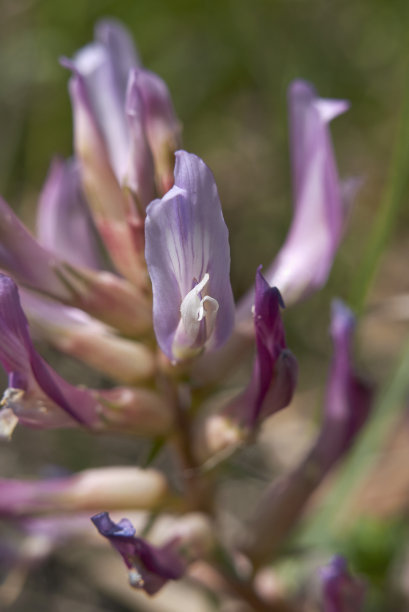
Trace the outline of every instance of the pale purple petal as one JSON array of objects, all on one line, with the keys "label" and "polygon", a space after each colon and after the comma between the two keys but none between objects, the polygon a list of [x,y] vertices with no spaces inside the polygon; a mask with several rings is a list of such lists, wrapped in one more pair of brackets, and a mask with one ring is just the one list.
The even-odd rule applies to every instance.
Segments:
[{"label": "pale purple petal", "polygon": [[[210,348],[217,348],[227,339],[231,332],[234,320],[234,302],[229,278],[230,258],[227,228],[224,221],[216,185],[212,173],[200,158],[180,150],[176,155],[175,185],[162,199],[153,201],[147,209],[146,230],[146,260],[153,287],[153,309],[155,333],[160,347],[171,360],[179,360],[179,343],[183,352],[183,334],[190,335],[186,342],[186,352],[199,350],[205,345]],[[205,325],[192,332],[188,325],[198,321],[200,306],[205,310],[209,305],[212,310],[208,319],[199,321]],[[184,306],[197,309],[196,321],[189,311],[187,316],[182,320]],[[202,294],[194,296],[195,287],[202,287]],[[211,329],[206,326],[211,317]]]},{"label": "pale purple petal", "polygon": [[130,146],[129,153],[128,168],[124,182],[132,191],[137,197],[144,210],[152,200],[156,197],[154,168],[154,164],[151,149],[150,149],[145,130],[143,104],[136,80],[136,70],[131,70],[129,77],[126,99],[126,113],[128,122],[130,137]]},{"label": "pale purple petal", "polygon": [[291,159],[293,168],[294,218],[285,243],[266,275],[268,282],[279,287],[287,304],[297,301],[311,292],[318,289],[325,283],[342,236],[346,211],[343,202],[328,126],[329,121],[347,110],[348,103],[341,100],[320,99],[313,86],[303,81],[294,81],[289,90]]},{"label": "pale purple petal", "polygon": [[115,524],[105,511],[92,517],[93,522],[100,534],[107,538],[111,544],[120,554],[129,570],[130,583],[133,587],[145,590],[151,596],[158,591],[170,580],[179,580],[183,575],[186,568],[186,563],[177,552],[177,540],[173,540],[161,547],[155,547],[143,539],[135,535],[135,530],[130,521],[125,518]]},{"label": "pale purple petal", "polygon": [[124,27],[120,21],[112,19],[102,19],[96,24],[95,31],[95,40],[102,44],[108,52],[116,79],[118,88],[124,100],[130,69],[140,66],[141,62],[132,38],[128,30]]},{"label": "pale purple petal", "polygon": [[70,299],[70,292],[55,271],[60,263],[54,255],[45,249],[38,243],[4,200],[0,196],[0,269],[9,273],[17,280],[27,286],[53,295],[62,300]]},{"label": "pale purple petal", "polygon": [[82,79],[93,118],[103,136],[112,166],[119,181],[121,182],[126,166],[129,144],[129,137],[126,122],[124,103],[125,99],[125,91],[121,91],[115,75],[115,70],[108,50],[100,42],[91,43],[80,50],[71,61],[71,67],[69,62],[65,62],[66,66],[71,68]]},{"label": "pale purple petal", "polygon": [[54,159],[41,194],[37,215],[37,234],[39,242],[50,251],[71,264],[98,269],[102,268],[102,259],[97,242],[94,228],[81,186],[79,169],[76,161],[72,159],[67,161],[60,159]]},{"label": "pale purple petal", "polygon": [[9,388],[3,399],[6,408],[11,408],[21,422],[33,426],[56,427],[76,423],[91,425],[98,421],[97,401],[90,392],[73,387],[54,372],[35,350],[28,331],[28,324],[21,306],[16,285],[9,277],[0,274],[0,360],[9,377]]},{"label": "pale purple petal", "polygon": [[363,609],[365,594],[365,586],[362,580],[351,575],[348,569],[347,564],[344,558],[338,556],[333,558],[329,564],[320,570],[320,575],[322,586],[322,590],[324,607],[323,612],[358,612]]},{"label": "pale purple petal", "polygon": [[254,315],[254,321],[256,341],[256,355],[251,380],[244,392],[229,405],[226,412],[247,427],[254,427],[260,419],[271,415],[287,406],[291,401],[297,381],[298,368],[296,359],[287,348],[285,340],[285,333],[280,311],[284,306],[280,293],[277,288],[271,288],[262,275],[260,266],[257,272],[256,279]]},{"label": "pale purple petal", "polygon": [[173,183],[173,175],[174,153],[181,143],[180,135],[181,127],[174,110],[170,94],[167,85],[157,74],[141,68],[134,71],[134,81],[142,102],[144,126],[155,164],[158,191],[162,194],[169,190]]}]

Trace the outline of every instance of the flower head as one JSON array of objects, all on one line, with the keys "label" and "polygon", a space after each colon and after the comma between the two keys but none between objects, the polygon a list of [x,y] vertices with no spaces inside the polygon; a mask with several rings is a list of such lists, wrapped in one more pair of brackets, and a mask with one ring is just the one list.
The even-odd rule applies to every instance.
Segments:
[{"label": "flower head", "polygon": [[176,153],[175,185],[162,199],[153,201],[147,209],[146,230],[146,260],[153,287],[153,312],[155,333],[161,349],[173,361],[181,361],[197,355],[203,348],[217,348],[227,339],[232,329],[234,320],[234,302],[229,278],[230,260],[228,233],[223,217],[219,198],[213,175],[201,159],[184,151]]}]

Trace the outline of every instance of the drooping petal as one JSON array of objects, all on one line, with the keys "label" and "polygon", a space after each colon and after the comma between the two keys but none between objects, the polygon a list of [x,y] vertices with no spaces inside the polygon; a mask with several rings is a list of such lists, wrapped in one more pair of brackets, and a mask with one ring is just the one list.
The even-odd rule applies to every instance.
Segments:
[{"label": "drooping petal", "polygon": [[261,273],[261,267],[257,270],[256,281],[254,315],[254,321],[256,340],[256,356],[250,383],[241,395],[232,402],[226,411],[230,416],[241,421],[246,427],[254,427],[259,420],[276,412],[290,403],[297,382],[297,363],[295,358],[286,346],[284,329],[279,308],[284,306],[280,293],[277,288],[271,288]]},{"label": "drooping petal", "polygon": [[324,607],[323,612],[358,612],[363,609],[365,594],[365,586],[362,580],[351,575],[348,569],[345,559],[341,557],[334,557],[329,564],[320,570],[320,575],[322,586],[323,601]]},{"label": "drooping petal", "polygon": [[140,96],[142,103],[144,126],[155,164],[155,168],[157,180],[157,187],[160,194],[164,194],[171,188],[173,181],[174,152],[178,149],[181,143],[180,139],[181,127],[175,113],[169,91],[166,84],[158,75],[142,68],[133,71],[133,77],[136,88]]},{"label": "drooping petal", "polygon": [[124,518],[118,523],[113,522],[107,513],[103,512],[92,517],[93,522],[100,534],[107,538],[115,549],[120,553],[129,571],[130,582],[133,587],[145,590],[149,595],[153,595],[162,588],[167,581],[180,579],[184,574],[186,567],[186,563],[178,552],[178,540],[172,540],[160,548],[150,544],[145,540],[135,535],[135,530],[130,521]]},{"label": "drooping petal", "polygon": [[113,329],[79,309],[64,305],[52,300],[47,299],[32,292],[20,288],[20,296],[22,305],[30,323],[32,331],[38,336],[47,341],[56,348],[79,359],[119,381],[128,384],[134,384],[152,376],[155,368],[154,356],[151,350],[142,343],[123,338],[117,335]]},{"label": "drooping petal", "polygon": [[331,120],[348,109],[348,102],[341,100],[332,100],[319,98],[313,86],[303,81],[294,81],[289,88],[290,136],[294,189],[294,214],[293,221],[284,245],[267,273],[266,278],[270,284],[279,287],[286,303],[291,304],[320,288],[326,281],[337,249],[341,240],[345,217],[345,211],[328,126]]},{"label": "drooping petal", "polygon": [[212,173],[200,158],[180,150],[176,155],[175,186],[160,200],[156,200],[148,206],[145,231],[146,239],[146,259],[153,288],[153,312],[156,337],[163,352],[173,361],[179,361],[196,355],[203,347],[217,348],[229,337],[234,319],[234,302],[229,278],[230,258],[227,229],[223,217],[219,198]]},{"label": "drooping petal", "polygon": [[98,269],[102,268],[102,259],[96,239],[94,227],[81,188],[78,164],[73,160],[64,161],[60,159],[54,159],[41,194],[37,215],[37,234],[40,244],[66,261],[75,265]]}]

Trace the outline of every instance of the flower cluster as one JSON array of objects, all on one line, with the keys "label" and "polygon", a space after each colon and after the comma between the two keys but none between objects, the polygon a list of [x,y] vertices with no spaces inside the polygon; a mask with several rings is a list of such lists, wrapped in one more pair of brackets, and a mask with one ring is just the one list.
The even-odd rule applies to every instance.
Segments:
[{"label": "flower cluster", "polygon": [[[351,191],[339,182],[328,123],[349,108],[345,101],[320,98],[311,84],[298,80],[289,86],[290,145],[294,188],[294,214],[286,241],[270,266],[256,271],[255,287],[235,305],[230,280],[229,238],[213,173],[199,157],[181,149],[181,129],[165,82],[143,66],[127,31],[117,22],[103,21],[96,26],[95,40],[62,64],[71,71],[69,86],[74,119],[74,158],[54,160],[39,200],[36,238],[20,222],[6,202],[0,199],[0,360],[9,377],[0,412],[0,434],[9,438],[17,424],[38,428],[81,427],[93,432],[119,432],[159,439],[177,448],[181,467],[182,493],[172,489],[165,476],[155,469],[107,468],[42,482],[0,481],[0,516],[16,519],[24,532],[40,531],[52,547],[61,534],[83,529],[83,512],[97,512],[92,519],[98,530],[120,554],[129,570],[132,585],[154,595],[168,580],[179,580],[194,560],[202,557],[217,566],[215,551],[226,545],[213,533],[216,523],[212,478],[207,476],[202,463],[251,441],[265,419],[290,404],[297,382],[297,360],[287,347],[281,311],[324,286],[343,234]],[[353,316],[339,301],[333,307],[331,328],[335,346],[321,433],[303,462],[281,482],[274,482],[261,500],[244,538],[232,546],[258,567],[272,557],[322,478],[347,451],[370,412],[372,392],[355,374],[351,352]],[[111,378],[111,389],[89,389],[68,384],[36,351],[31,333]],[[115,523],[107,513],[115,510],[183,513],[178,523],[158,546],[146,541],[127,518]],[[252,374],[239,391],[212,413],[199,411],[198,398],[209,399],[254,340],[255,352]],[[52,527],[53,511],[78,514],[78,524],[61,520]],[[47,512],[47,523],[28,521],[30,515]]]}]

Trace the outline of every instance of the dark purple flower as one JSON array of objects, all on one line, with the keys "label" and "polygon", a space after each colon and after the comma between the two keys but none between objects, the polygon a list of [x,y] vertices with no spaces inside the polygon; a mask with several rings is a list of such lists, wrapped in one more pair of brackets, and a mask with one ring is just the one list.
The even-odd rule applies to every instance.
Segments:
[{"label": "dark purple flower", "polygon": [[365,593],[365,586],[363,581],[351,575],[347,568],[347,564],[344,558],[338,556],[333,558],[329,564],[320,570],[320,576],[322,584],[322,588],[324,608],[324,612],[358,612],[363,608]]},{"label": "dark purple flower", "polygon": [[256,340],[256,355],[251,379],[247,389],[227,408],[227,413],[249,427],[254,427],[257,422],[285,407],[290,403],[297,381],[298,366],[295,357],[286,347],[284,327],[279,309],[285,307],[277,287],[271,288],[261,273],[261,267],[257,270],[255,290],[254,321]]},{"label": "dark purple flower", "polygon": [[121,555],[129,571],[129,577],[131,585],[136,588],[145,590],[149,595],[153,595],[163,587],[167,581],[180,579],[185,571],[187,565],[178,552],[178,542],[176,538],[161,547],[155,547],[143,539],[135,535],[135,530],[130,521],[125,518],[118,523],[114,523],[105,511],[92,517],[93,522],[101,535],[107,538],[111,544]]},{"label": "dark purple flower", "polygon": [[10,434],[13,428],[12,412],[18,420],[27,425],[49,428],[78,424],[92,426],[98,421],[97,402],[95,398],[90,392],[74,387],[61,378],[40,356],[34,348],[28,330],[28,324],[21,306],[16,285],[9,277],[0,274],[0,361],[8,375],[8,388],[4,394],[2,403],[5,407],[0,413],[3,433]]},{"label": "dark purple flower", "polygon": [[176,153],[175,186],[160,200],[156,200],[148,206],[145,231],[146,241],[146,259],[153,288],[153,312],[155,333],[161,349],[173,361],[181,361],[197,355],[203,348],[217,348],[226,341],[232,330],[234,319],[234,302],[229,278],[230,258],[227,228],[224,221],[216,185],[212,173],[200,158],[183,150]]}]

